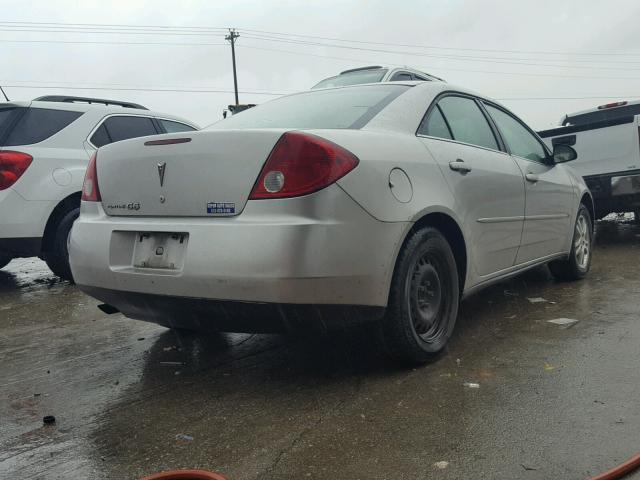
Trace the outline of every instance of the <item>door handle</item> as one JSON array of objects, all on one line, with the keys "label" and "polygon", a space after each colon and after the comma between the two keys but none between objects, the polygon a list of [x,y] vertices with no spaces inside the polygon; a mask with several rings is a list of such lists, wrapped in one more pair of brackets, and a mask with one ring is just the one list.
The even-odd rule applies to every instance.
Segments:
[{"label": "door handle", "polygon": [[449,166],[451,170],[459,172],[462,174],[466,174],[472,170],[472,168],[466,164],[465,163],[462,159],[456,159],[458,160],[449,162]]},{"label": "door handle", "polygon": [[535,183],[539,180],[538,174],[528,173],[525,176],[526,180],[530,182]]}]

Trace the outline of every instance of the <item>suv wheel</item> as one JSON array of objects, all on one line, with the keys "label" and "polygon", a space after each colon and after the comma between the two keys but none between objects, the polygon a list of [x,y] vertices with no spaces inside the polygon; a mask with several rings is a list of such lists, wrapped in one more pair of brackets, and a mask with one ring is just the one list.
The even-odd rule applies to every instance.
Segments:
[{"label": "suv wheel", "polygon": [[50,250],[45,254],[45,261],[54,274],[65,280],[73,282],[73,279],[69,263],[69,256],[68,252],[69,238],[74,221],[78,218],[80,209],[76,207],[66,212],[62,217],[57,225],[56,229]]},{"label": "suv wheel", "polygon": [[580,205],[575,224],[571,251],[568,258],[563,260],[557,260],[549,263],[549,268],[554,277],[559,280],[577,280],[583,278],[588,272],[590,268],[592,256],[593,232],[591,217],[588,210],[584,205]]},{"label": "suv wheel", "polygon": [[4,268],[6,266],[10,263],[13,258],[11,256],[1,255],[0,256],[0,269]]},{"label": "suv wheel", "polygon": [[391,356],[408,363],[424,363],[441,351],[452,334],[458,311],[460,293],[457,269],[453,253],[445,237],[435,228],[428,227],[417,231],[409,238],[398,259],[394,273],[389,298],[389,304],[381,327],[382,341]]}]

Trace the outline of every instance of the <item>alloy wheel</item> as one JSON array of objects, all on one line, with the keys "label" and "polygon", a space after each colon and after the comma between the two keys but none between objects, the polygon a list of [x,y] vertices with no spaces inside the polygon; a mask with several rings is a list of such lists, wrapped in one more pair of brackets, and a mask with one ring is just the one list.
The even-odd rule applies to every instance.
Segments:
[{"label": "alloy wheel", "polygon": [[591,234],[588,222],[584,215],[580,215],[577,220],[575,229],[574,248],[576,259],[576,263],[580,269],[585,269],[588,265],[590,256],[591,244]]}]

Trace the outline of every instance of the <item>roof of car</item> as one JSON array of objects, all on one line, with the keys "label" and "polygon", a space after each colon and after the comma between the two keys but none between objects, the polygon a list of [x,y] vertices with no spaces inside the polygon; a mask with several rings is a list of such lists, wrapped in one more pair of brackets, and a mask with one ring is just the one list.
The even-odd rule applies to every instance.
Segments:
[{"label": "roof of car", "polygon": [[5,106],[28,107],[34,107],[50,109],[80,112],[96,111],[100,112],[104,115],[119,114],[159,117],[187,124],[196,128],[200,128],[196,123],[178,116],[172,114],[168,114],[146,109],[128,107],[110,104],[108,105],[97,103],[54,101],[43,101],[36,99],[31,101],[13,101],[0,103],[0,107]]}]

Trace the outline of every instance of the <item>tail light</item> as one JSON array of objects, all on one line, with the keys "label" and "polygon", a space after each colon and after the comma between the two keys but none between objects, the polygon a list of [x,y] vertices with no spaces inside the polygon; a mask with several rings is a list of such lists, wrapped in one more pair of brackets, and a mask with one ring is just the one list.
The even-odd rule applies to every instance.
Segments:
[{"label": "tail light", "polygon": [[622,101],[618,102],[615,102],[602,105],[598,106],[598,110],[602,110],[605,109],[618,107],[622,106],[627,105],[628,102],[626,101]]},{"label": "tail light", "polygon": [[4,190],[12,186],[22,175],[33,161],[33,158],[29,155],[21,152],[11,151],[0,151],[0,190]]},{"label": "tail light", "polygon": [[252,200],[296,197],[309,194],[325,188],[339,179],[355,168],[360,160],[352,153],[336,144],[318,136],[299,132],[287,132],[278,141],[268,158],[249,197]]},{"label": "tail light", "polygon": [[97,172],[96,167],[97,151],[91,158],[86,171],[82,191],[82,195],[81,200],[85,201],[96,202],[102,201],[98,185]]}]

